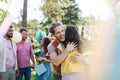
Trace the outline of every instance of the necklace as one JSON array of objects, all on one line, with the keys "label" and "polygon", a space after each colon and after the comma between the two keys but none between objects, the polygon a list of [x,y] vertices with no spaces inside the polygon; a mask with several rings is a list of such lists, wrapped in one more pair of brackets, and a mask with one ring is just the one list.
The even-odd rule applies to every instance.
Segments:
[{"label": "necklace", "polygon": [[13,48],[13,45],[11,40],[10,39],[10,44],[7,44],[7,48],[10,50],[14,49]]}]

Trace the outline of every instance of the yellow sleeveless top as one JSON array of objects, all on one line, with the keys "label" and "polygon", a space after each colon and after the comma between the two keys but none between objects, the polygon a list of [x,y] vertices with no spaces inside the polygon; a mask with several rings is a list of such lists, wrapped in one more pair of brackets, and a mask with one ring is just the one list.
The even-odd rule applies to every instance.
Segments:
[{"label": "yellow sleeveless top", "polygon": [[[72,56],[75,56],[77,54],[81,54],[76,50],[73,51],[68,53],[68,55],[64,61],[61,66],[61,73],[64,74],[62,75],[71,73],[76,72],[84,72],[84,68],[85,68],[83,63],[82,62],[78,63],[71,62],[71,60],[70,60]],[[63,48],[63,46],[61,47]],[[61,49],[63,50],[65,49]]]}]

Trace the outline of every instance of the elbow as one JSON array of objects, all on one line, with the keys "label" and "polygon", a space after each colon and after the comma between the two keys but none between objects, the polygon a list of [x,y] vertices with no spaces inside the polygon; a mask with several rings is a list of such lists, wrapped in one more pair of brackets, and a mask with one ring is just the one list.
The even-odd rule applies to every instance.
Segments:
[{"label": "elbow", "polygon": [[59,66],[61,64],[57,61],[52,60],[52,64],[56,65],[54,66]]}]

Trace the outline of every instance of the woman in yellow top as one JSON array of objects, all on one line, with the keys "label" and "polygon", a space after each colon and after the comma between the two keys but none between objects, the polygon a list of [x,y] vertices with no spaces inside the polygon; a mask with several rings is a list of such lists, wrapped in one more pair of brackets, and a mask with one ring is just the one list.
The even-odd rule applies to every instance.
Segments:
[{"label": "woman in yellow top", "polygon": [[[85,80],[85,74],[84,70],[85,72],[84,67],[85,69],[84,62],[84,57],[82,56],[81,45],[82,45],[79,34],[75,26],[68,26],[66,27],[65,36],[65,40],[63,44],[61,46],[62,46],[62,50],[61,48],[62,52],[66,46],[69,42],[72,42],[76,44],[77,46],[76,45],[77,48],[71,52],[70,51],[68,55],[62,64],[61,66],[62,80]],[[76,56],[77,55],[81,55],[81,59],[80,60],[82,61],[78,62],[73,62],[72,57]],[[59,44],[58,47],[60,50],[60,46]]]}]

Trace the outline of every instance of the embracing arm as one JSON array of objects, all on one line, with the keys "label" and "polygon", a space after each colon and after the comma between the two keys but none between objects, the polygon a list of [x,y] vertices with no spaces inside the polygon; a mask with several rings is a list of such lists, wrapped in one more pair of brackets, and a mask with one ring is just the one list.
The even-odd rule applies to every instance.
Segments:
[{"label": "embracing arm", "polygon": [[50,54],[50,58],[53,64],[57,66],[58,66],[63,62],[66,57],[68,52],[66,50],[58,56],[53,46],[52,45],[51,43],[48,47],[48,51]]},{"label": "embracing arm", "polygon": [[53,64],[57,66],[58,66],[64,61],[68,54],[68,52],[73,50],[74,48],[75,50],[75,45],[73,43],[69,43],[66,48],[62,53],[62,50],[60,55],[57,55],[57,54],[53,45],[51,44],[48,45],[48,51],[50,54],[50,58]]}]

